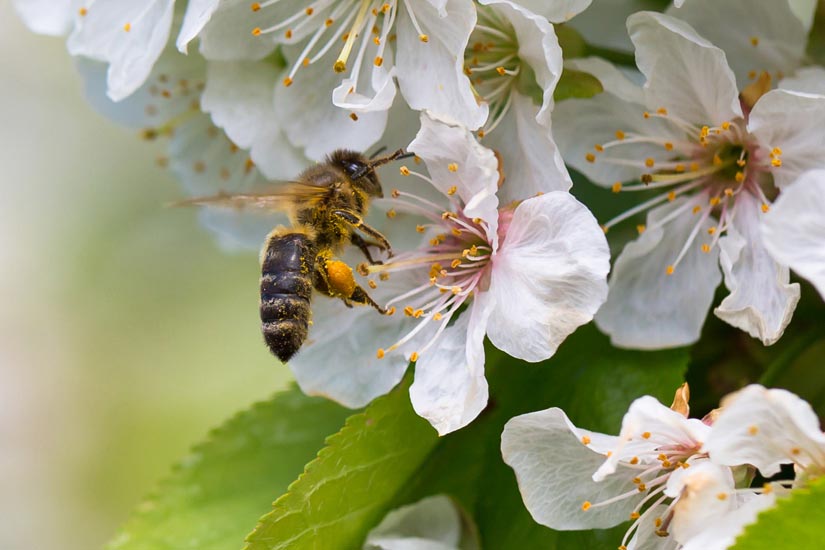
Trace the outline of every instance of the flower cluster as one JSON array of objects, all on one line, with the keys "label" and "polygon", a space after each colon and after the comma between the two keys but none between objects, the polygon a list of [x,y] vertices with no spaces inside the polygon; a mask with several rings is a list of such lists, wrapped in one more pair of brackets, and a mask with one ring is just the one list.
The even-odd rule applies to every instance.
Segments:
[{"label": "flower cluster", "polygon": [[[725,398],[719,408],[701,420],[688,418],[688,387],[681,386],[670,409],[649,395],[632,402],[617,437],[576,428],[561,409],[553,408],[516,417],[508,422],[502,435],[502,453],[505,461],[515,470],[524,502],[536,521],[558,530],[605,528],[631,521],[619,549],[645,548],[726,549],[746,524],[753,522],[759,512],[773,505],[776,499],[825,472],[825,434],[820,430],[817,416],[806,402],[787,391],[751,385]],[[784,464],[793,465],[793,478],[752,487],[755,469],[765,478],[777,475]]]},{"label": "flower cluster", "polygon": [[[810,1],[678,0],[664,12],[643,11],[639,0],[454,0],[14,0],[21,17],[37,32],[66,36],[92,102],[102,113],[139,130],[145,139],[168,138],[168,152],[157,161],[172,168],[189,195],[250,192],[292,177],[338,148],[372,151],[380,145],[406,148],[415,157],[392,174],[381,168],[385,198],[374,200],[369,222],[386,234],[395,254],[357,268],[358,277],[389,315],[317,297],[308,344],[289,364],[302,391],[357,408],[392,389],[414,363],[411,405],[442,435],[465,427],[488,405],[484,341],[518,359],[534,363],[550,359],[569,334],[593,320],[618,348],[659,349],[696,343],[721,283],[729,292],[713,310],[716,316],[769,346],[781,338],[801,297],[800,282],[791,282],[791,269],[825,296],[825,71],[805,54],[815,3]],[[508,422],[502,441],[503,457],[516,471],[526,505],[537,521],[559,530],[607,527],[633,519],[621,548],[722,548],[777,495],[825,469],[825,437],[808,405],[786,392],[750,386],[726,400],[714,416],[690,420],[685,387],[669,409],[649,396],[632,403],[618,438],[578,429],[559,408],[525,415]],[[257,246],[283,217],[204,208],[202,218],[226,247]],[[570,167],[616,194],[631,198],[625,211],[601,223],[571,192]],[[636,66],[572,54],[585,39],[592,54],[606,48],[633,50]],[[754,468],[771,477],[783,463],[795,465],[795,482],[749,487]],[[600,90],[559,92],[569,75],[586,75]],[[454,524],[443,537],[449,547],[458,543]],[[609,237],[619,253],[610,264]]]}]

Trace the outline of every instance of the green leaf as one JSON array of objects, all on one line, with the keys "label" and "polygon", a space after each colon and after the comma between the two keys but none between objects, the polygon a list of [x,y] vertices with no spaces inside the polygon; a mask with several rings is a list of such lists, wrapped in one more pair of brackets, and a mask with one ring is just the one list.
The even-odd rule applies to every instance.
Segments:
[{"label": "green leaf", "polygon": [[326,435],[338,429],[351,412],[324,399],[307,397],[294,387],[239,414],[211,433],[206,441],[194,448],[191,454],[175,467],[170,477],[161,483],[154,494],[147,498],[108,546],[110,550],[236,550],[241,547],[243,539],[275,497],[285,491],[288,485],[302,470],[304,464],[315,456]]},{"label": "green leaf", "polygon": [[588,73],[568,69],[564,69],[555,89],[553,94],[556,101],[572,98],[589,98],[595,96],[603,91],[603,87],[600,81],[594,76]]},{"label": "green leaf", "polygon": [[555,406],[562,407],[579,427],[617,434],[623,417],[631,401],[643,395],[653,395],[668,405],[681,382],[689,360],[687,349],[653,352],[636,352],[612,348],[607,339],[591,325],[580,329],[565,342],[555,357],[541,364],[528,364],[512,360],[493,348],[488,349],[488,374],[492,395],[490,407],[467,428],[443,438],[433,455],[399,500],[399,504],[414,501],[428,494],[445,493],[452,495],[473,515],[479,528],[483,548],[599,549],[618,547],[623,527],[609,531],[557,532],[535,523],[523,505],[513,471],[502,462],[500,451],[500,434],[506,421],[516,415]]},{"label": "green leaf", "polygon": [[778,499],[776,506],[762,512],[755,523],[748,525],[731,548],[735,550],[775,550],[780,548],[805,549],[821,548],[825,537],[825,524],[822,520],[825,507],[825,476],[815,481],[808,487],[793,490],[790,496]]},{"label": "green leaf", "polygon": [[271,512],[262,518],[258,526],[248,538],[247,550],[342,548],[359,548],[371,528],[378,524],[389,510],[399,491],[410,483],[410,479],[438,443],[437,434],[426,421],[416,415],[409,402],[410,376],[388,395],[375,400],[364,412],[350,417],[342,429],[328,439],[326,447],[319,452],[318,457],[307,465],[304,472],[274,504]]}]

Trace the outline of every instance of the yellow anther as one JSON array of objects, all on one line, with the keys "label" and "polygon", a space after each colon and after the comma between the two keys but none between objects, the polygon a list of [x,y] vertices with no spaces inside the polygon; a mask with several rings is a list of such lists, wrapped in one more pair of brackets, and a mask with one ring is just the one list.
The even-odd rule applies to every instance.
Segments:
[{"label": "yellow anther", "polygon": [[721,501],[725,501],[728,497],[728,494],[726,493],[721,492],[716,495],[716,498]]},{"label": "yellow anther", "polygon": [[335,21],[331,18],[327,18],[324,23],[326,27],[330,27],[334,22]]},{"label": "yellow anther", "polygon": [[368,282],[368,286],[372,289],[376,289],[377,287],[377,282],[376,284],[374,280],[369,280]]},{"label": "yellow anther", "polygon": [[380,37],[376,36],[374,38],[373,36],[373,41],[376,46],[380,46],[381,42]]},{"label": "yellow anther", "polygon": [[346,64],[344,61],[340,60],[336,60],[333,67],[335,73],[342,73],[346,71]]},{"label": "yellow anther", "polygon": [[718,197],[712,197],[709,201],[710,206],[714,207],[719,205],[721,203],[721,199]]},{"label": "yellow anther", "polygon": [[457,186],[453,185],[455,186],[451,186],[447,191],[447,194],[450,196],[454,195],[457,191]]},{"label": "yellow anther", "polygon": [[259,27],[255,27],[251,32],[252,35],[255,36],[260,36],[262,32],[260,28]]},{"label": "yellow anther", "polygon": [[413,315],[414,311],[414,309],[410,306],[406,306],[403,311],[405,315],[410,317]]},{"label": "yellow anther", "polygon": [[745,159],[738,159],[736,162],[737,166],[742,167],[746,166],[747,162]]},{"label": "yellow anther", "polygon": [[667,109],[663,107],[657,109],[657,113],[660,115],[666,116],[668,113]]},{"label": "yellow anther", "polygon": [[620,182],[616,182],[612,185],[611,189],[613,193],[619,193],[622,189],[622,183]]},{"label": "yellow anther", "polygon": [[459,294],[461,291],[462,290],[460,286],[454,286],[451,288],[451,292],[455,295]]},{"label": "yellow anther", "polygon": [[708,229],[707,231],[709,235],[714,235],[717,229],[715,226],[713,226],[709,228]]},{"label": "yellow anther", "polygon": [[380,359],[384,358],[385,354],[385,353],[384,349],[379,348],[376,353],[376,356],[379,360]]},{"label": "yellow anther", "polygon": [[649,432],[643,432],[641,436],[641,437],[645,439],[649,439],[651,437],[651,433]]},{"label": "yellow anther", "polygon": [[[745,178],[745,174],[741,171],[737,171],[734,178],[736,182],[741,183],[743,182]],[[732,195],[732,190],[731,193]]]},{"label": "yellow anther", "polygon": [[482,139],[485,135],[485,133],[483,129],[481,129],[477,131],[477,135],[479,139]]},{"label": "yellow anther", "polygon": [[675,273],[675,267],[672,265],[668,265],[670,266],[667,266],[665,271],[667,276],[673,275],[674,271]]},{"label": "yellow anther", "polygon": [[425,227],[422,225],[416,225],[416,231],[419,233],[424,233],[425,231]]},{"label": "yellow anther", "polygon": [[451,268],[455,269],[456,268],[462,263],[460,259],[454,259],[451,263]]},{"label": "yellow anther", "polygon": [[383,57],[379,56],[376,56],[374,60],[374,65],[378,67],[382,66],[383,62]]},{"label": "yellow anther", "polygon": [[639,485],[638,484],[642,483],[642,482],[641,478],[637,477],[635,477],[631,479],[632,483]]},{"label": "yellow anther", "polygon": [[635,465],[639,463],[639,458],[636,456],[635,456],[631,458],[629,462],[630,464]]},{"label": "yellow anther", "polygon": [[383,281],[386,281],[390,279],[390,274],[386,272],[383,272],[379,274],[379,279]]},{"label": "yellow anther", "polygon": [[768,212],[770,208],[768,204],[764,203],[761,205],[761,209],[763,213],[767,213]]},{"label": "yellow anther", "polygon": [[594,163],[596,159],[595,155],[591,153],[587,153],[585,156],[586,161],[590,163]]},{"label": "yellow anther", "polygon": [[386,213],[387,218],[391,218],[389,219],[395,218],[397,214],[395,210],[393,209],[389,209]]},{"label": "yellow anther", "polygon": [[727,121],[726,121],[721,124],[721,128],[726,131],[730,129],[731,123]]},{"label": "yellow anther", "polygon": [[421,317],[424,313],[423,309],[418,309],[413,313],[413,317],[416,318],[416,319]]},{"label": "yellow anther", "polygon": [[458,168],[458,164],[456,163],[450,163],[448,166],[448,170],[453,173],[457,172]]},{"label": "yellow anther", "polygon": [[771,152],[771,154],[776,156],[780,156],[783,154],[782,150],[778,147],[774,147]]},{"label": "yellow anther", "polygon": [[748,429],[748,433],[753,436],[757,434],[759,430],[757,426],[755,425],[751,425]]},{"label": "yellow anther", "polygon": [[637,488],[639,492],[643,492],[647,491],[647,488],[645,484],[644,483],[640,483]]},{"label": "yellow anther", "polygon": [[309,16],[313,15],[314,11],[315,10],[311,7],[307,7],[305,10],[306,15]]},{"label": "yellow anther", "polygon": [[650,118],[650,113],[646,111],[644,112],[643,113],[643,118],[648,119]]},{"label": "yellow anther", "polygon": [[291,39],[293,35],[293,33],[292,29],[287,29],[284,34],[285,38],[287,39]]},{"label": "yellow anther", "polygon": [[431,266],[429,273],[429,276],[433,278],[439,276],[442,269],[442,266],[438,263],[433,263]]},{"label": "yellow anther", "polygon": [[416,362],[418,360],[419,356],[418,352],[412,352],[409,359],[411,363],[412,362]]},{"label": "yellow anther", "polygon": [[419,40],[424,43],[430,42],[429,41],[429,36],[426,34],[420,34],[419,36]]},{"label": "yellow anther", "polygon": [[655,162],[655,160],[654,159],[649,157],[645,159],[645,166],[649,168],[651,168],[654,166]]},{"label": "yellow anther", "polygon": [[496,72],[500,75],[502,76],[506,75],[506,69],[502,66],[500,66],[496,68]]},{"label": "yellow anther", "polygon": [[763,486],[763,494],[768,494],[772,492],[773,490],[773,488],[771,484],[769,483],[765,483]]},{"label": "yellow anther", "polygon": [[390,9],[391,8],[390,4],[386,3],[382,5],[381,10],[383,13],[387,13]]},{"label": "yellow anther", "polygon": [[674,148],[674,147],[673,143],[669,142],[665,142],[664,144],[664,148],[668,151],[672,151]]},{"label": "yellow anther", "polygon": [[617,550],[628,550],[626,545],[619,545],[621,546],[617,547]]},{"label": "yellow anther", "polygon": [[81,7],[78,11],[79,16],[83,17],[87,15],[88,11],[87,8],[83,7]]},{"label": "yellow anther", "polygon": [[619,140],[624,140],[626,136],[626,135],[623,131],[619,130],[618,129],[615,133],[616,138]]},{"label": "yellow anther", "polygon": [[723,162],[721,158],[718,154],[714,154],[713,160],[713,164],[716,166],[718,166],[722,164]]},{"label": "yellow anther", "polygon": [[654,524],[656,528],[660,528],[663,523],[663,521],[661,517],[656,517],[654,520]]},{"label": "yellow anther", "polygon": [[640,513],[635,511],[630,513],[629,518],[631,520],[635,520],[639,518],[640,517]]},{"label": "yellow anther", "polygon": [[605,225],[602,225],[601,227],[604,234],[607,234],[609,230],[609,227]]},{"label": "yellow anther", "polygon": [[699,163],[695,162],[692,162],[690,165],[690,171],[698,171],[699,167]]},{"label": "yellow anther", "polygon": [[693,207],[692,212],[694,214],[696,214],[700,212],[701,210],[701,206],[697,205]]},{"label": "yellow anther", "polygon": [[440,321],[443,317],[441,313],[435,313],[433,316],[433,320],[436,321]]},{"label": "yellow anther", "polygon": [[771,161],[771,165],[775,167],[781,167],[782,165],[782,160],[779,158],[773,158]]},{"label": "yellow anther", "polygon": [[640,224],[636,226],[636,228],[639,235],[640,235],[644,233],[646,229],[646,227],[644,224]]},{"label": "yellow anther", "polygon": [[460,229],[456,228],[452,228],[451,231],[451,233],[455,236],[461,236],[462,231]]},{"label": "yellow anther", "polygon": [[581,440],[582,444],[587,445],[589,445],[592,439],[585,435],[586,436],[582,436]]},{"label": "yellow anther", "polygon": [[669,468],[673,465],[672,464],[669,460],[663,460],[662,463],[662,467],[665,468]]},{"label": "yellow anther", "polygon": [[584,501],[581,506],[582,511],[586,511],[590,509],[592,505],[590,501]]},{"label": "yellow anther", "polygon": [[123,30],[126,32],[130,32],[131,28],[131,24],[127,22],[123,27]]},{"label": "yellow anther", "polygon": [[708,126],[703,126],[701,129],[700,133],[700,137],[707,137],[709,134],[710,130]]},{"label": "yellow anther", "polygon": [[755,48],[759,43],[759,39],[757,36],[753,36],[751,37],[750,38],[750,42]]},{"label": "yellow anther", "polygon": [[734,192],[732,188],[727,188],[724,190],[724,194],[728,197],[729,197],[733,196]]},{"label": "yellow anther", "polygon": [[676,197],[676,195],[675,191],[670,191],[667,196],[667,200],[671,202],[675,201]]},{"label": "yellow anther", "polygon": [[684,172],[686,169],[686,167],[682,164],[677,164],[674,168],[675,172],[680,173]]},{"label": "yellow anther", "polygon": [[401,166],[399,169],[400,174],[404,176],[409,176],[411,172],[410,171],[406,166]]},{"label": "yellow anther", "polygon": [[310,65],[311,61],[312,60],[308,57],[305,57],[302,62],[302,65],[305,67]]},{"label": "yellow anther", "polygon": [[393,315],[396,311],[396,309],[393,305],[392,307],[388,308],[386,314],[389,316]]},{"label": "yellow anther", "polygon": [[353,121],[358,121],[359,119],[358,115],[354,112],[352,112],[349,114],[349,118]]},{"label": "yellow anther", "polygon": [[797,447],[795,447],[790,450],[791,454],[795,456],[800,454],[801,452],[801,450]]}]

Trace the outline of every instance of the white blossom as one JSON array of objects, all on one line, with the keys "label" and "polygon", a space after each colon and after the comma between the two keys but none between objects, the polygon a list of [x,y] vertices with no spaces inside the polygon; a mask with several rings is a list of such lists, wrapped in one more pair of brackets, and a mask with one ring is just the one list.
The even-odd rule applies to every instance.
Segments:
[{"label": "white blossom", "polygon": [[479,547],[469,534],[464,533],[462,516],[456,505],[449,497],[442,495],[435,495],[391,511],[384,518],[381,523],[368,533],[363,550],[471,550]]},{"label": "white blossom", "polygon": [[[604,224],[605,229],[649,209],[647,223],[636,226],[641,236],[626,246],[615,263],[611,279],[611,294],[595,321],[620,347],[655,348],[683,345],[696,341],[720,279],[719,264],[730,294],[714,311],[717,316],[770,345],[782,335],[799,298],[799,285],[789,283],[788,266],[776,262],[763,245],[759,227],[778,190],[786,189],[803,171],[825,164],[825,143],[816,129],[825,123],[825,96],[776,89],[763,95],[748,112],[741,109],[736,82],[722,52],[681,21],[664,15],[646,12],[633,15],[627,22],[636,49],[637,63],[648,82],[640,89],[608,64],[592,59],[573,64],[598,76],[607,91],[589,100],[571,100],[559,103],[553,118],[564,159],[593,181],[619,192],[655,190],[660,192]],[[631,180],[642,180],[640,184],[624,185]]]}]

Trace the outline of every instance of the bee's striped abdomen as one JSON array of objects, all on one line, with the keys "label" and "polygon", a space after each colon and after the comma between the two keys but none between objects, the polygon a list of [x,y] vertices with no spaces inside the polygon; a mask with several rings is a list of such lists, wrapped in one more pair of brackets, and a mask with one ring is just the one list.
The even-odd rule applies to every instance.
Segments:
[{"label": "bee's striped abdomen", "polygon": [[316,248],[309,236],[302,233],[288,233],[280,234],[273,232],[268,239],[262,263],[260,314],[264,339],[270,349],[281,361],[286,362],[297,352],[307,337],[310,315],[310,303]]}]

